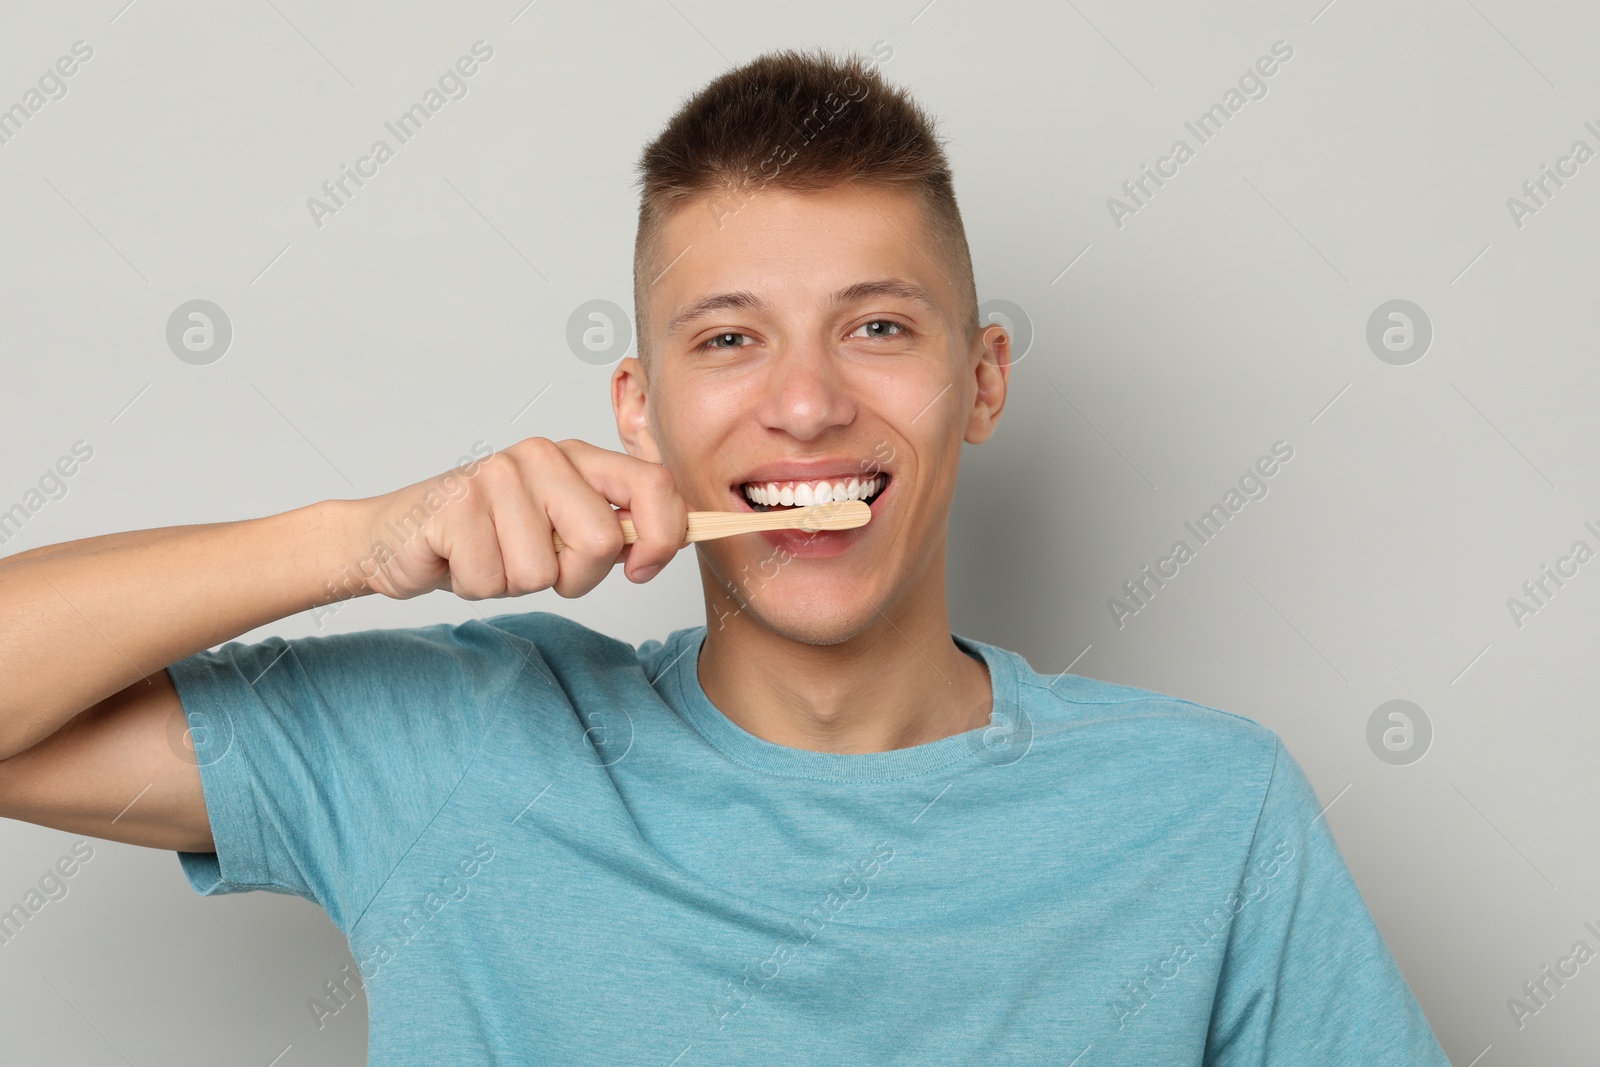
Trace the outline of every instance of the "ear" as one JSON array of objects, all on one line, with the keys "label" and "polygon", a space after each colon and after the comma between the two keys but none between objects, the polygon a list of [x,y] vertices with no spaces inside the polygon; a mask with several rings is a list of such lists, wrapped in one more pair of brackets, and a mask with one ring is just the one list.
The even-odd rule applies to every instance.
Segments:
[{"label": "ear", "polygon": [[649,423],[648,384],[641,361],[634,357],[627,357],[620,362],[611,377],[611,397],[620,439],[629,455],[653,463],[662,463],[661,455]]},{"label": "ear", "polygon": [[1011,351],[1009,335],[1003,326],[995,324],[979,330],[968,360],[976,381],[976,390],[964,437],[966,443],[981,444],[993,434],[1005,403],[1011,364]]}]

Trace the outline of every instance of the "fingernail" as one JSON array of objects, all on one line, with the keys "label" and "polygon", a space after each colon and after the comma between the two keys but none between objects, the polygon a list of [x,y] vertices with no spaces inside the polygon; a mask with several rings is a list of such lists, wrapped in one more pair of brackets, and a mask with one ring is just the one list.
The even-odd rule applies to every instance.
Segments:
[{"label": "fingernail", "polygon": [[642,569],[637,572],[634,577],[635,582],[644,582],[650,580],[663,569],[664,564],[657,564]]}]

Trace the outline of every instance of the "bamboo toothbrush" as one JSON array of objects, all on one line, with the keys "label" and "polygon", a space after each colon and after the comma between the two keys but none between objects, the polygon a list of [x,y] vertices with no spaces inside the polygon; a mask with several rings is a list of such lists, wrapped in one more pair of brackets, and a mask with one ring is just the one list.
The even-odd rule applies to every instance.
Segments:
[{"label": "bamboo toothbrush", "polygon": [[[743,533],[767,530],[802,529],[823,531],[853,529],[864,525],[871,519],[871,509],[865,501],[847,500],[770,512],[727,512],[711,511],[689,512],[685,543],[710,540]],[[632,544],[637,540],[636,530],[628,518],[621,521],[625,543]],[[552,533],[554,548],[559,553],[565,546],[559,535]]]}]

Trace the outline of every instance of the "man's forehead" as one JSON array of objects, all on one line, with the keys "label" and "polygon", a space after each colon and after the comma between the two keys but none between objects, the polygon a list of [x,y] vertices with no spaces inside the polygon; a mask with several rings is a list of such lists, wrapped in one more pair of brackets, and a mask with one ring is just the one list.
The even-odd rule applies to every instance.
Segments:
[{"label": "man's forehead", "polygon": [[911,301],[934,313],[942,313],[941,273],[934,264],[918,199],[899,190],[841,187],[813,192],[769,191],[749,196],[731,217],[716,214],[715,194],[681,204],[662,222],[659,273],[648,284],[664,333],[677,332],[696,318],[718,311],[763,311],[786,290],[803,286],[809,299],[835,306],[872,298],[896,298]]}]

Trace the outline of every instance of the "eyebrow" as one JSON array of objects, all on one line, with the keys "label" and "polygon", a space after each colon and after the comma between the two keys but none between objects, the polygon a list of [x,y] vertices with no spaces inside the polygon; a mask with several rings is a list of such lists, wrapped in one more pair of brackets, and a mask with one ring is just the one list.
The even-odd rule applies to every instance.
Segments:
[{"label": "eyebrow", "polygon": [[[829,305],[836,306],[875,298],[896,297],[917,303],[937,313],[940,308],[932,293],[925,287],[898,279],[892,278],[855,283],[835,292],[829,299]],[[675,314],[669,323],[667,333],[676,333],[695,320],[715,312],[728,310],[758,312],[769,311],[768,305],[748,289],[711,295],[698,301]]]}]

